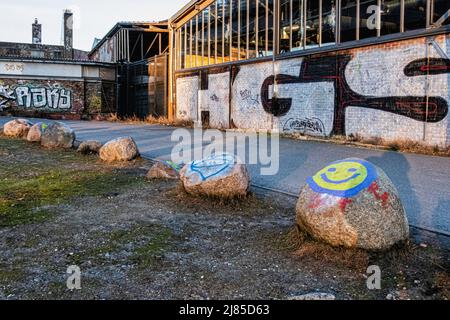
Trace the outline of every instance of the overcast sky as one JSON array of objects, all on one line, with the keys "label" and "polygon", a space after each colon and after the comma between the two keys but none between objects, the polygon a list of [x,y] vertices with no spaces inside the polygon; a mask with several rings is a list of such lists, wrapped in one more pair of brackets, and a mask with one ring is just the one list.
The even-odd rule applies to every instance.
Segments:
[{"label": "overcast sky", "polygon": [[168,19],[190,0],[70,0],[18,0],[12,1],[0,0],[0,41],[31,43],[31,25],[36,17],[42,25],[42,44],[61,44],[62,22],[63,9],[70,8],[74,13],[74,48],[89,51],[95,37],[101,38],[119,21],[156,21]]}]

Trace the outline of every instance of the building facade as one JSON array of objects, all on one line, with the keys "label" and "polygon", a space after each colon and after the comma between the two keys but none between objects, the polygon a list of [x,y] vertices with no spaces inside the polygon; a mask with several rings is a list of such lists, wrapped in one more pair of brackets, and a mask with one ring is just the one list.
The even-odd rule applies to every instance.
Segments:
[{"label": "building facade", "polygon": [[388,140],[406,139],[442,146],[450,146],[450,123],[448,112],[450,97],[450,31],[448,15],[450,4],[448,0],[226,0],[192,1],[169,20],[172,29],[170,71],[173,85],[169,89],[173,117],[195,121],[200,125],[224,129],[231,128],[285,132],[296,132],[317,136],[347,136],[376,137]]},{"label": "building facade", "polygon": [[115,66],[107,64],[86,61],[33,59],[27,58],[0,58],[0,113],[21,116],[46,117],[60,119],[91,119],[97,115],[115,112]]}]

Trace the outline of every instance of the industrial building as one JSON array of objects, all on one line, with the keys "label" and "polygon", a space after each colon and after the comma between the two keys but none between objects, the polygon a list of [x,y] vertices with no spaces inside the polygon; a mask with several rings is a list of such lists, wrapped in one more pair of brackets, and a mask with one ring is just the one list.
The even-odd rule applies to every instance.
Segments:
[{"label": "industrial building", "polygon": [[[192,0],[166,21],[154,22],[119,22],[101,39],[96,39],[88,58],[102,67],[115,70],[113,90],[103,90],[114,94],[114,107],[100,108],[102,112],[113,110],[121,116],[159,116],[193,121],[202,127],[295,133],[322,137],[341,136],[380,138],[387,140],[407,139],[442,146],[450,146],[450,123],[448,112],[450,97],[450,4],[448,0]],[[34,45],[39,46],[40,29],[36,21],[33,31]],[[76,58],[75,51],[60,50],[63,57],[72,52],[72,58]]]},{"label": "industrial building", "polygon": [[42,43],[42,28],[37,19],[33,22],[30,35],[31,43],[18,43],[0,42],[0,114],[51,118],[60,119],[92,119],[104,114],[116,111],[116,65],[103,62],[96,62],[88,60],[88,52],[73,49],[73,13],[65,9],[63,13],[62,45],[48,45]]},{"label": "industrial building", "polygon": [[123,117],[136,116],[142,118],[149,116],[167,117],[168,105],[168,67],[169,45],[169,30],[167,21],[159,22],[119,22],[101,39],[97,40],[88,56],[92,60],[102,62],[115,63],[117,70],[116,88],[117,96],[117,103],[116,110],[119,116]]}]

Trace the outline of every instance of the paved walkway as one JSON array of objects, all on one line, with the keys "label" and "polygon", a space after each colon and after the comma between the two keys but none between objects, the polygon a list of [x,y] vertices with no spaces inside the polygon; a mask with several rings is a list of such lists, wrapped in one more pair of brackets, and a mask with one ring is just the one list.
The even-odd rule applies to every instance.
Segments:
[{"label": "paved walkway", "polygon": [[[274,176],[260,176],[260,165],[251,165],[249,168],[253,184],[294,194],[298,194],[307,177],[323,167],[329,162],[350,157],[359,157],[370,161],[381,167],[389,176],[397,187],[407,212],[410,224],[420,227],[441,232],[450,235],[450,158],[420,155],[376,150],[309,141],[299,141],[288,139],[281,139],[280,146],[280,168],[278,174]],[[78,140],[95,139],[104,142],[112,138],[122,136],[132,136],[137,143],[142,155],[151,158],[170,159],[172,148],[178,142],[172,142],[170,138],[174,128],[156,126],[102,122],[72,121],[64,121],[76,131]],[[0,117],[0,125],[10,119],[5,117]]]}]

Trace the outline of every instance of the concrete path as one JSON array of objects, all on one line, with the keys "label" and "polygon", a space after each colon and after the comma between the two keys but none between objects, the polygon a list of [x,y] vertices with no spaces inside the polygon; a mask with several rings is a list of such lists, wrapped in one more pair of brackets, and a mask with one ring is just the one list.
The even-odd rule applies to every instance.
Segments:
[{"label": "concrete path", "polygon": [[[450,158],[401,153],[337,145],[330,143],[281,139],[280,144],[280,166],[278,174],[271,176],[260,176],[260,165],[250,165],[249,168],[253,184],[294,194],[298,194],[307,177],[324,167],[329,162],[350,157],[359,157],[372,162],[381,167],[389,176],[397,187],[407,212],[410,224],[415,226],[450,235]],[[142,155],[149,158],[170,159],[172,148],[178,142],[172,142],[170,138],[174,128],[158,126],[101,122],[73,121],[64,121],[76,131],[78,140],[95,139],[104,142],[112,138],[122,136],[132,136],[137,143]],[[0,117],[0,126],[11,118]]]}]

